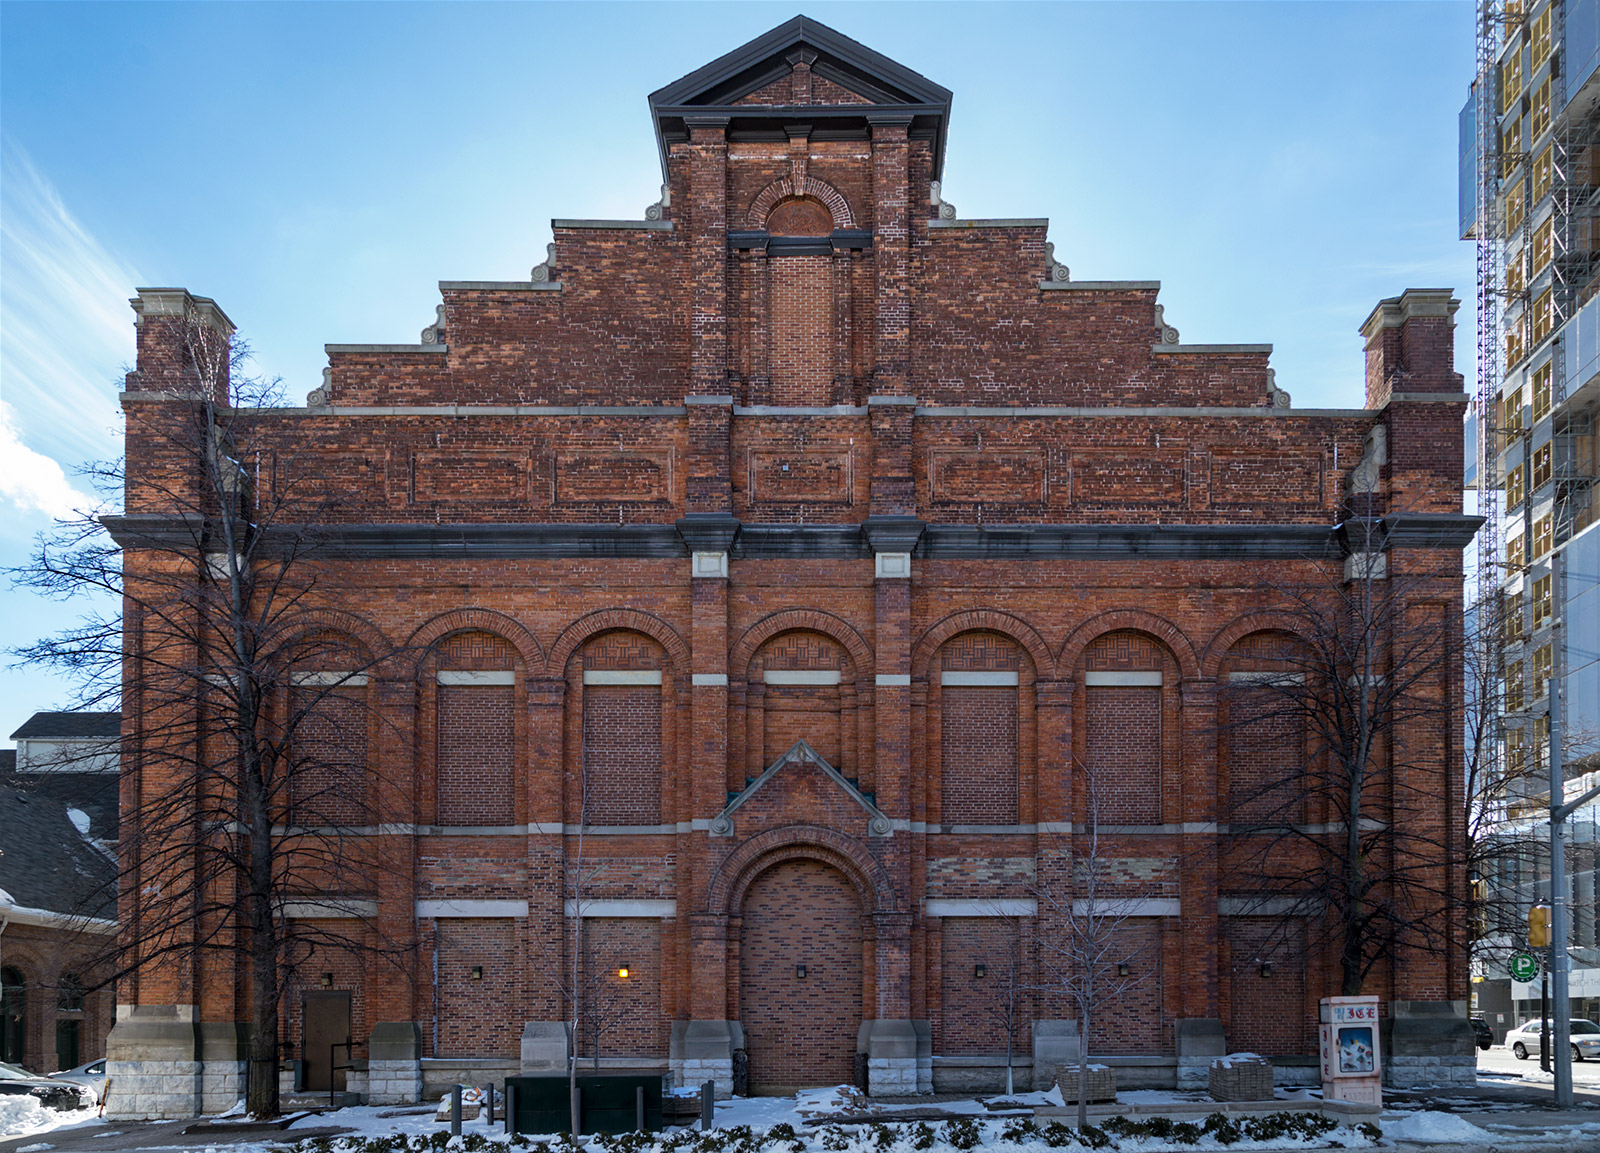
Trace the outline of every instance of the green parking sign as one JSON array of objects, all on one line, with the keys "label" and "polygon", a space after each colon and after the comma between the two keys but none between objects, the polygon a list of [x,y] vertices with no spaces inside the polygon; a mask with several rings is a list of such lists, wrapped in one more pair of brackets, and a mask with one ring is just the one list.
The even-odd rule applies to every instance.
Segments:
[{"label": "green parking sign", "polygon": [[1524,952],[1519,952],[1510,957],[1508,966],[1511,977],[1518,982],[1528,982],[1538,976],[1540,967],[1538,959],[1532,954]]}]

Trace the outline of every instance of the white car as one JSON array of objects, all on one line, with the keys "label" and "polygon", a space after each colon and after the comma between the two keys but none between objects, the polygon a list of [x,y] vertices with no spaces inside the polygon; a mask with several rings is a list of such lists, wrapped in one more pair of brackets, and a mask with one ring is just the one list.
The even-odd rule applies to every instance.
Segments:
[{"label": "white car", "polygon": [[[1576,1062],[1591,1057],[1600,1058],[1600,1025],[1588,1020],[1573,1019],[1569,1026],[1572,1057]],[[1505,1043],[1518,1059],[1526,1059],[1532,1054],[1539,1054],[1541,1050],[1542,1022],[1536,1018],[1506,1033]]]},{"label": "white car", "polygon": [[72,1069],[48,1074],[51,1079],[73,1083],[88,1090],[93,1096],[92,1104],[98,1103],[103,1097],[106,1084],[106,1060],[102,1058],[78,1066]]}]

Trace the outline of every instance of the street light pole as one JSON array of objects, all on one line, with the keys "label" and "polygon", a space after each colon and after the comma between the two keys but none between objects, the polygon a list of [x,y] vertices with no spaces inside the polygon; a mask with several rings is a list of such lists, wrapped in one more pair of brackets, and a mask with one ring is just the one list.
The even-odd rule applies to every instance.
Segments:
[{"label": "street light pole", "polygon": [[1564,858],[1566,829],[1564,820],[1574,807],[1565,803],[1561,747],[1559,662],[1553,662],[1548,695],[1549,722],[1548,727],[1549,751],[1551,907],[1551,951],[1553,1038],[1556,1108],[1570,1108],[1573,1104],[1570,1029],[1567,877]]}]

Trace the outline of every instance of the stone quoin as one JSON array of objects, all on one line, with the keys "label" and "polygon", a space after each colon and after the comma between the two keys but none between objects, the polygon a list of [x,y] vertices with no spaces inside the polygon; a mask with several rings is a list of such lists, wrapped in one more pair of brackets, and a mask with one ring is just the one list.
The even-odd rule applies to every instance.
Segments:
[{"label": "stone quoin", "polygon": [[[1460,556],[1476,522],[1461,515],[1463,386],[1452,365],[1452,294],[1416,288],[1379,304],[1366,324],[1365,398],[1352,409],[1297,409],[1274,379],[1269,344],[1183,344],[1150,281],[1074,281],[1042,219],[963,219],[941,193],[951,92],[825,26],[800,16],[650,95],[665,183],[640,220],[556,219],[546,258],[521,282],[443,281],[438,311],[416,345],[328,344],[329,369],[303,408],[263,409],[242,419],[261,486],[314,476],[341,492],[338,550],[306,605],[308,627],[340,630],[365,651],[427,649],[422,661],[380,663],[346,689],[370,709],[371,835],[407,865],[371,888],[339,876],[284,912],[411,942],[404,965],[318,955],[301,967],[343,993],[370,1100],[396,1102],[521,1071],[564,1071],[569,1054],[758,1093],[856,1080],[882,1095],[1003,1086],[1007,1038],[991,1012],[1010,973],[1036,985],[1035,885],[1085,835],[1085,774],[1098,773],[1109,882],[1140,902],[1126,927],[1148,979],[1100,1017],[1085,1055],[1061,999],[1030,990],[1012,1045],[1020,1089],[1088,1057],[1116,1069],[1119,1085],[1205,1084],[1214,1056],[1245,1049],[1271,1058],[1281,1080],[1315,1079],[1317,998],[1337,989],[1337,957],[1294,945],[1260,894],[1223,890],[1214,862],[1243,784],[1273,767],[1227,739],[1219,686],[1269,651],[1290,601],[1262,584],[1338,582],[1349,561],[1338,525],[1352,485],[1392,512],[1385,570],[1442,572],[1430,600],[1460,620]],[[141,1087],[112,1111],[179,1116],[237,1101],[247,1008],[226,955],[156,960],[123,987],[109,1050],[116,1079]],[[189,413],[170,314],[232,330],[218,306],[179,289],[139,290],[139,359],[124,396],[130,477],[126,518],[114,523],[131,574],[163,561],[140,545],[169,518],[162,434]],[[1410,1007],[1465,999],[1467,958],[1459,940],[1439,955],[1391,958],[1368,990]],[[580,917],[587,971],[616,976],[604,1029],[569,1031],[562,985]],[[1444,781],[1462,754],[1444,715],[1408,734]],[[295,987],[284,1000],[282,1032],[307,1077],[311,1005]],[[138,750],[139,719],[129,713],[124,749]]]}]

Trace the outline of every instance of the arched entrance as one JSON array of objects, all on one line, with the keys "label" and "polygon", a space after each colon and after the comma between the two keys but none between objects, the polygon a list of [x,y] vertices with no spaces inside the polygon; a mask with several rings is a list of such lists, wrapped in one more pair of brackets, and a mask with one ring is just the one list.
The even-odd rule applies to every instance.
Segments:
[{"label": "arched entrance", "polygon": [[751,1094],[787,1093],[799,1088],[852,1082],[857,1035],[863,1017],[862,908],[854,885],[840,870],[812,859],[791,859],[776,864],[751,881],[744,895],[740,947],[740,1017],[746,1035]]}]

